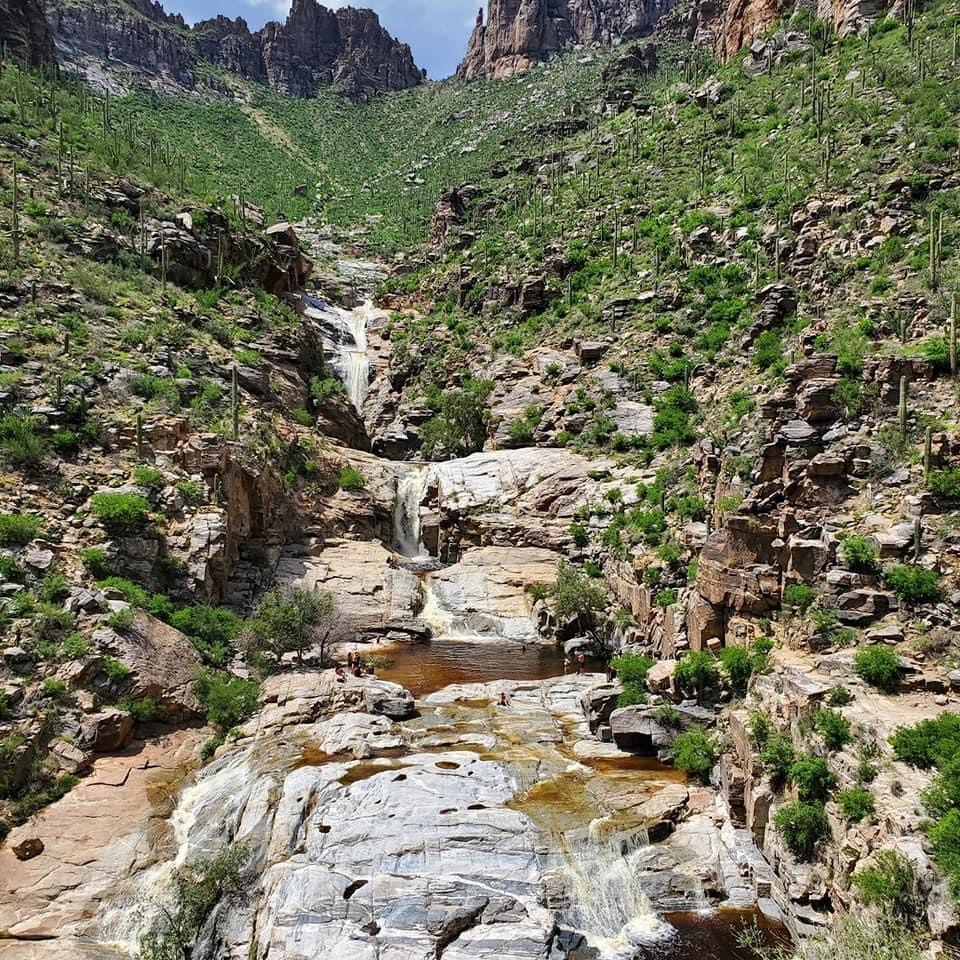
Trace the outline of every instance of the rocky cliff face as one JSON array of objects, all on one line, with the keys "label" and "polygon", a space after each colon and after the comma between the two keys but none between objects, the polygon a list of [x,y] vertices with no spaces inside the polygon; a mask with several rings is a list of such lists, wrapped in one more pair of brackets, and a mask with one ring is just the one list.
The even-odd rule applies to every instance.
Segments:
[{"label": "rocky cliff face", "polygon": [[41,0],[0,0],[0,50],[5,58],[9,56],[36,66],[53,61],[53,45],[47,25]]},{"label": "rocky cliff face", "polygon": [[254,34],[242,18],[217,17],[188,27],[181,17],[166,14],[160,5],[147,0],[121,4],[108,0],[97,0],[81,5],[56,0],[48,14],[60,62],[101,86],[121,88],[129,85],[124,73],[145,79],[152,88],[195,87],[197,66],[204,61],[297,96],[313,96],[320,86],[335,84],[350,95],[360,97],[419,84],[424,75],[415,64],[409,47],[392,38],[372,11],[347,8],[333,12],[312,0],[295,0],[287,21],[270,23]]},{"label": "rocky cliff face", "polygon": [[467,80],[477,77],[500,78],[522,70],[564,48],[576,45],[612,45],[619,41],[636,38],[652,31],[660,17],[672,8],[673,0],[490,0],[486,23],[481,9],[464,59],[456,74]]},{"label": "rocky cliff face", "polygon": [[815,14],[817,18],[832,26],[840,37],[864,34],[870,22],[878,18],[893,5],[883,0],[803,0],[796,4],[779,0],[731,0],[718,4],[707,0],[698,4],[696,15],[698,38],[711,43],[719,60],[726,62],[743,49],[762,39],[791,9]]}]

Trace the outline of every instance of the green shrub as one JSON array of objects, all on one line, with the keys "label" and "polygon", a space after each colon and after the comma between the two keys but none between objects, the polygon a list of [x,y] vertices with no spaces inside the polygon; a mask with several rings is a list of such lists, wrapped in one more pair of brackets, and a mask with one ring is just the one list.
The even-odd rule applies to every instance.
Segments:
[{"label": "green shrub", "polygon": [[112,612],[109,616],[107,622],[108,626],[115,631],[122,632],[126,631],[133,627],[137,616],[132,608],[123,608]]},{"label": "green shrub", "polygon": [[314,419],[308,411],[302,408],[296,408],[291,411],[291,416],[294,421],[301,426],[308,427],[312,427],[314,424]]},{"label": "green shrub", "polygon": [[849,569],[859,572],[872,573],[878,569],[878,556],[876,551],[865,536],[853,535],[844,539],[840,548],[841,557],[844,563]]},{"label": "green shrub", "polygon": [[159,711],[156,703],[150,698],[143,698],[136,700],[124,699],[117,702],[116,707],[121,710],[128,712],[136,723],[148,723],[153,721],[158,715]]},{"label": "green shrub", "polygon": [[329,623],[334,611],[333,595],[328,592],[312,591],[299,588],[285,589],[278,588],[271,591],[261,598],[254,617],[249,624],[254,649],[256,653],[268,652],[278,661],[287,651],[296,653],[297,659],[302,661],[303,653],[318,641],[321,643],[321,661],[324,656],[323,645],[329,632]]},{"label": "green shrub", "polygon": [[818,596],[817,592],[812,588],[803,584],[789,584],[784,588],[783,595],[783,602],[789,607],[801,612],[806,612],[816,600]]},{"label": "green shrub", "polygon": [[127,679],[131,674],[131,669],[121,661],[112,657],[105,657],[103,663],[103,672],[111,683],[119,683]]},{"label": "green shrub", "polygon": [[840,684],[836,684],[831,689],[828,695],[828,702],[831,707],[840,707],[845,706],[852,702],[854,698],[847,688]]},{"label": "green shrub", "polygon": [[192,642],[207,665],[222,666],[230,659],[232,648],[242,626],[241,620],[229,609],[203,606],[192,606],[180,610],[173,614],[170,620],[172,626],[184,633]]},{"label": "green shrub", "polygon": [[434,459],[439,456],[451,457],[465,457],[482,449],[486,440],[488,417],[486,406],[487,399],[493,387],[492,380],[466,381],[461,389],[455,389],[436,394],[430,398],[430,404],[436,412],[435,416],[424,425],[421,432],[423,456],[427,459]]},{"label": "green shrub", "polygon": [[899,689],[900,659],[896,652],[883,645],[875,644],[861,648],[856,654],[854,660],[854,671],[863,680],[883,692],[893,694]]},{"label": "green shrub", "polygon": [[952,894],[956,897],[960,897],[960,807],[954,807],[941,820],[930,828],[929,835],[933,848],[935,861],[948,878]]},{"label": "green shrub", "polygon": [[204,485],[197,481],[188,480],[177,482],[176,488],[185,505],[192,506],[196,506],[202,504],[206,501],[206,491]]},{"label": "green shrub", "polygon": [[61,644],[61,653],[65,658],[73,660],[80,660],[86,655],[89,645],[84,636],[78,632],[74,632],[64,638]]},{"label": "green shrub", "polygon": [[250,857],[250,848],[235,844],[217,853],[214,857],[178,868],[172,879],[172,902],[157,917],[140,939],[138,952],[142,960],[175,960],[190,956],[192,947],[219,905],[237,897],[249,884],[250,878],[246,870]]},{"label": "green shrub", "polygon": [[22,582],[26,575],[26,572],[22,565],[12,556],[5,554],[0,554],[0,581],[13,582]]},{"label": "green shrub", "polygon": [[647,657],[629,652],[623,652],[612,660],[612,666],[624,689],[618,700],[618,706],[623,707],[646,702],[646,678],[655,661]]},{"label": "green shrub", "polygon": [[911,921],[921,914],[923,908],[915,894],[915,872],[912,864],[906,857],[892,850],[883,850],[874,856],[874,865],[862,868],[855,873],[852,879],[861,900],[866,905],[880,908],[884,912],[904,920]]},{"label": "green shrub", "polygon": [[38,612],[33,624],[34,633],[38,641],[52,643],[60,640],[63,634],[72,630],[76,624],[76,615],[54,605],[44,603],[39,605]]},{"label": "green shrub", "polygon": [[47,678],[41,684],[43,695],[51,699],[60,700],[66,697],[67,693],[67,685],[64,681],[53,678]]},{"label": "green shrub", "polygon": [[39,518],[33,516],[20,514],[0,514],[0,545],[7,546],[24,546],[31,542],[38,534],[41,528],[41,522]]},{"label": "green shrub", "polygon": [[361,491],[364,487],[365,481],[361,472],[353,467],[347,466],[342,469],[339,476],[338,483],[339,489],[343,491],[352,492]]},{"label": "green shrub", "polygon": [[94,515],[111,536],[124,537],[132,537],[143,532],[150,522],[150,504],[142,495],[134,493],[118,493],[99,493],[94,495],[91,501],[91,508]]},{"label": "green shrub", "polygon": [[786,359],[780,337],[775,331],[764,331],[756,340],[754,344],[754,362],[760,370],[771,370],[776,376],[782,371],[786,364]]},{"label": "green shrub", "polygon": [[748,722],[748,733],[750,741],[755,750],[763,751],[767,746],[774,728],[767,716],[758,710],[754,710],[750,714]]},{"label": "green shrub", "polygon": [[713,737],[701,726],[695,726],[678,735],[673,747],[674,764],[677,768],[689,775],[705,780],[716,762],[717,750]]},{"label": "green shrub", "polygon": [[943,766],[955,757],[960,756],[960,714],[952,713],[943,713],[939,717],[926,719],[910,727],[899,727],[890,739],[897,759],[924,769]]},{"label": "green shrub", "polygon": [[135,484],[155,491],[163,489],[166,484],[166,480],[163,472],[156,468],[144,465],[137,465],[133,471],[133,479]]},{"label": "green shrub", "polygon": [[585,548],[589,542],[589,534],[587,529],[583,524],[575,523],[569,527],[569,532],[573,540],[574,545],[578,548]]},{"label": "green shrub", "polygon": [[70,584],[69,580],[62,574],[51,574],[44,578],[37,590],[39,598],[42,602],[49,603],[55,603],[62,602],[69,595]]},{"label": "green shrub", "polygon": [[734,692],[741,695],[745,693],[754,667],[753,659],[750,654],[745,648],[737,646],[730,646],[721,649],[717,656],[725,671]]},{"label": "green shrub", "polygon": [[333,378],[324,378],[314,377],[310,382],[310,395],[314,403],[320,404],[335,396],[342,396],[346,394],[346,389],[343,383],[339,379]]},{"label": "green shrub", "polygon": [[257,682],[206,670],[198,676],[195,686],[195,693],[205,711],[208,721],[221,730],[225,731],[239,725],[257,709],[259,690]]},{"label": "green shrub", "polygon": [[850,724],[846,717],[837,711],[829,709],[821,709],[814,718],[814,726],[823,738],[829,748],[833,750],[840,750],[852,740]]},{"label": "green shrub", "polygon": [[890,568],[885,575],[887,583],[896,593],[900,599],[910,604],[917,604],[937,601],[940,597],[939,575],[935,571],[929,570],[913,565],[900,565]]},{"label": "green shrub", "polygon": [[829,829],[828,822],[823,808],[820,804],[794,801],[784,805],[774,813],[773,821],[775,827],[792,853],[800,860],[807,861],[811,860],[820,841],[828,835]]},{"label": "green shrub", "polygon": [[665,609],[677,603],[678,597],[678,591],[672,588],[659,591],[654,598],[654,605],[658,608]]},{"label": "green shrub", "polygon": [[680,689],[688,696],[695,694],[698,700],[704,700],[719,687],[720,677],[716,659],[708,651],[697,651],[684,654],[677,662],[673,675]]},{"label": "green shrub", "polygon": [[50,451],[46,440],[40,433],[40,424],[38,418],[30,415],[12,413],[0,418],[0,458],[12,466],[27,469],[35,469],[41,466]]},{"label": "green shrub", "polygon": [[798,757],[790,768],[790,779],[797,788],[799,798],[804,801],[824,802],[835,787],[837,782],[836,777],[830,770],[826,760],[818,756],[807,754]]},{"label": "green shrub", "polygon": [[597,614],[607,607],[607,599],[601,587],[595,583],[580,569],[572,564],[562,561],[558,564],[556,581],[552,595],[552,604],[555,616],[561,621],[575,621],[578,629],[595,632]]},{"label": "green shrub", "polygon": [[104,579],[110,576],[111,571],[107,551],[102,548],[91,548],[82,551],[80,555],[81,561],[90,574],[97,579]]},{"label": "green shrub", "polygon": [[875,810],[875,801],[871,792],[861,787],[855,787],[839,792],[836,799],[842,814],[848,820],[858,822],[873,814]]},{"label": "green shrub", "polygon": [[950,372],[950,348],[948,339],[944,336],[934,336],[923,341],[920,346],[922,356],[933,365],[938,372]]},{"label": "green shrub", "polygon": [[931,492],[943,498],[955,499],[960,498],[960,468],[953,468],[930,472],[928,486]]}]

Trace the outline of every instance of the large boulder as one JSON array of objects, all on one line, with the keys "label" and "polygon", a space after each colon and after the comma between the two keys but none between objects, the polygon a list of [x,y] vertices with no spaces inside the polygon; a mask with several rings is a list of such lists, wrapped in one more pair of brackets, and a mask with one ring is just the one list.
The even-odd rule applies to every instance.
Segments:
[{"label": "large boulder", "polygon": [[81,722],[81,742],[95,753],[111,753],[122,749],[129,739],[133,729],[133,719],[128,712],[108,707],[106,710],[84,717]]},{"label": "large boulder", "polygon": [[121,661],[131,672],[121,680],[111,680],[103,671],[95,678],[94,685],[107,699],[127,698],[133,700],[149,698],[156,704],[165,719],[174,723],[202,716],[203,710],[193,690],[195,680],[203,664],[194,646],[185,635],[143,611],[137,611],[132,626],[122,630],[102,628],[94,633],[93,640],[97,647]]}]

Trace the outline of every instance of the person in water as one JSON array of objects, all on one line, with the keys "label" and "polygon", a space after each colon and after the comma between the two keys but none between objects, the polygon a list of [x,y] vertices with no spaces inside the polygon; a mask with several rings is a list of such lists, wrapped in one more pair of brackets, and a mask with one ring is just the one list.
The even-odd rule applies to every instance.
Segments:
[{"label": "person in water", "polygon": [[578,652],[576,656],[577,664],[578,667],[577,672],[578,675],[583,675],[584,669],[586,662],[586,657],[582,652]]}]

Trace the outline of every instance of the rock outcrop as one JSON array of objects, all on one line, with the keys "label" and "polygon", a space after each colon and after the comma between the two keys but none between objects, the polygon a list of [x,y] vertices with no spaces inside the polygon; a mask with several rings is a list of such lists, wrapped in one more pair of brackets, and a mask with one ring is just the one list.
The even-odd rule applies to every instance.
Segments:
[{"label": "rock outcrop", "polygon": [[563,49],[579,45],[609,46],[650,33],[662,15],[673,7],[672,0],[642,0],[635,2],[620,0],[490,0],[486,21],[481,9],[464,59],[458,68],[457,77],[469,80],[477,77],[500,78],[521,71]]},{"label": "rock outcrop", "polygon": [[[415,64],[409,46],[396,40],[382,27],[375,12],[347,7],[333,12],[312,0],[295,0],[286,22],[268,22],[260,32],[251,32],[245,20],[220,16],[188,27],[181,16],[169,15],[153,0],[133,0],[129,3],[100,0],[82,4],[54,0],[48,15],[59,61],[102,88],[122,90],[128,81],[114,72],[114,66],[158,89],[193,88],[197,83],[197,67],[205,60],[255,82],[264,83],[293,95],[309,97],[322,86],[335,85],[349,96],[362,97],[416,85],[423,80],[423,73]],[[24,0],[3,0],[16,6]]]},{"label": "rock outcrop", "polygon": [[44,12],[42,0],[0,0],[0,49],[4,58],[10,57],[36,67],[54,60],[54,49]]}]

